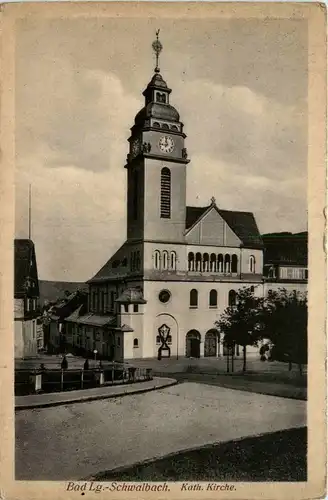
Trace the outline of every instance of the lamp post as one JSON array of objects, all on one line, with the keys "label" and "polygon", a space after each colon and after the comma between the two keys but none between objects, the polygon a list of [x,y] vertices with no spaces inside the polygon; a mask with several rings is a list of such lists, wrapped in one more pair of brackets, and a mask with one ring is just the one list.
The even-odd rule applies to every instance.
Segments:
[{"label": "lamp post", "polygon": [[96,358],[98,351],[96,349],[92,352],[94,353],[94,359],[96,363]]}]

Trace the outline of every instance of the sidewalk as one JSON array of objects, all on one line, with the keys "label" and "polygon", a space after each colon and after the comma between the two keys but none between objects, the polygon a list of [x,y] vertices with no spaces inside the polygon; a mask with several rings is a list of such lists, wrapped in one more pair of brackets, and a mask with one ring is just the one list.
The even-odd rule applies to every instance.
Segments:
[{"label": "sidewalk", "polygon": [[130,384],[109,386],[105,386],[89,389],[61,392],[55,393],[39,394],[15,397],[15,411],[30,409],[44,408],[53,406],[64,405],[80,402],[86,402],[95,400],[112,398],[146,392],[174,385],[178,382],[172,378],[164,378],[154,377],[152,380]]}]

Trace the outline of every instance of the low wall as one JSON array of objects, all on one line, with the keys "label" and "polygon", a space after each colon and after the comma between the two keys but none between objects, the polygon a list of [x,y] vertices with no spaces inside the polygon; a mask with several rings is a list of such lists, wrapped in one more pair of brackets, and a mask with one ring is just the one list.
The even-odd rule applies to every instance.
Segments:
[{"label": "low wall", "polygon": [[93,388],[98,386],[111,385],[140,382],[152,379],[152,370],[143,368],[127,367],[113,364],[102,369],[92,369],[88,370],[80,369],[47,369],[27,370],[21,369],[15,370],[15,395],[19,396],[38,393],[46,393]]}]

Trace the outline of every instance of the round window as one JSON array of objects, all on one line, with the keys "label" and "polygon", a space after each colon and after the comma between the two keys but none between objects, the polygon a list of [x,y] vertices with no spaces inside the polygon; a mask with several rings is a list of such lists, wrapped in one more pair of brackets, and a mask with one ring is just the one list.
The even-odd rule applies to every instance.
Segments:
[{"label": "round window", "polygon": [[159,299],[162,303],[166,303],[170,300],[171,294],[168,290],[162,290],[159,294]]}]

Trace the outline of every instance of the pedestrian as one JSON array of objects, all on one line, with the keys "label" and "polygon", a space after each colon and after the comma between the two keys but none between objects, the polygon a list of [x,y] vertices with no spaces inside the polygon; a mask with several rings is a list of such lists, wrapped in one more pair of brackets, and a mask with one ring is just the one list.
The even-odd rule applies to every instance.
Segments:
[{"label": "pedestrian", "polygon": [[88,357],[85,361],[84,366],[84,370],[89,370],[89,362]]},{"label": "pedestrian", "polygon": [[66,355],[64,355],[61,365],[62,370],[66,370],[68,368],[68,364],[67,360]]}]

